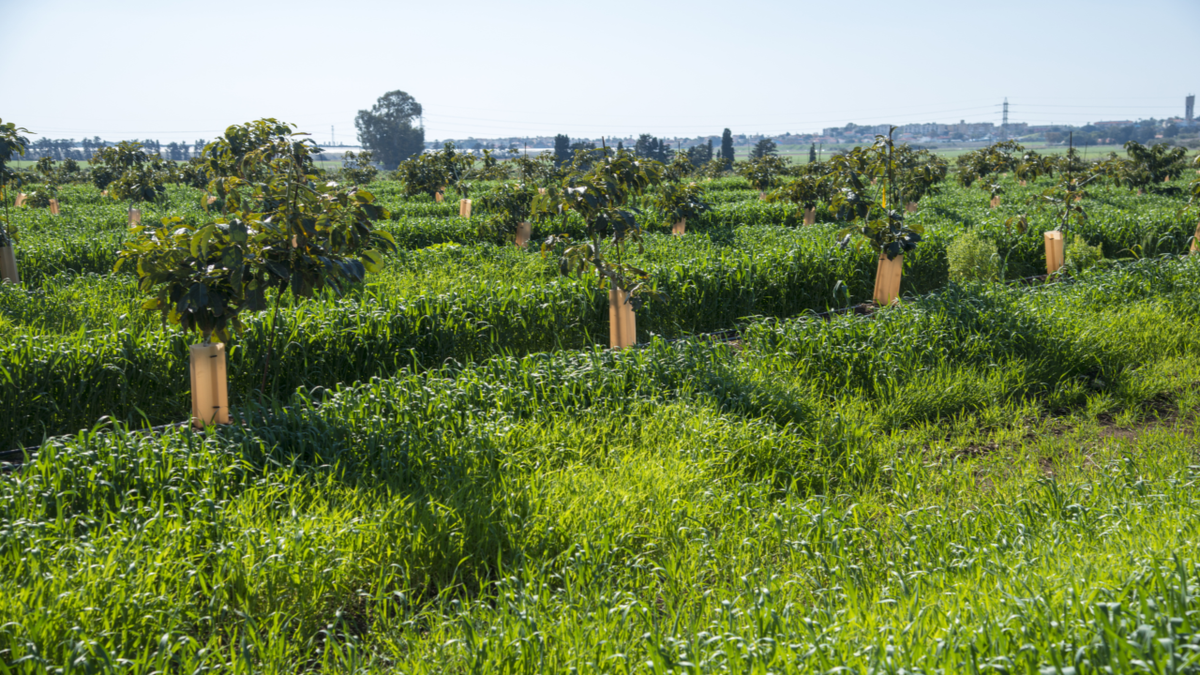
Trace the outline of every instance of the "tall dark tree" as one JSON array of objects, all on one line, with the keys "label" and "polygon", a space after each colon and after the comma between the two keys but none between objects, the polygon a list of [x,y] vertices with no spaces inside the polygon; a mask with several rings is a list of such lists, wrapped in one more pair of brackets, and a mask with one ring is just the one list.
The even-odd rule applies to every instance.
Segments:
[{"label": "tall dark tree", "polygon": [[813,142],[810,147],[809,160],[810,163],[814,163],[817,162],[817,155],[816,146]]},{"label": "tall dark tree", "polygon": [[697,168],[702,167],[708,163],[712,158],[712,148],[711,140],[707,145],[696,145],[686,150],[686,156],[689,162]]},{"label": "tall dark tree", "polygon": [[771,138],[764,138],[759,140],[751,150],[750,155],[750,159],[759,159],[768,156],[774,156],[778,154],[777,144]]},{"label": "tall dark tree", "polygon": [[649,134],[641,134],[634,147],[634,152],[637,156],[658,161],[665,164],[670,162],[674,153],[671,149],[669,144],[656,138]]},{"label": "tall dark tree", "polygon": [[731,169],[734,161],[734,145],[731,130],[727,128],[723,131],[721,143],[721,158],[724,162],[727,170]]},{"label": "tall dark tree", "polygon": [[572,158],[571,144],[568,135],[559,134],[555,136],[554,144],[555,162],[556,167],[560,167],[565,163],[569,163]]},{"label": "tall dark tree", "polygon": [[358,139],[363,148],[373,153],[374,157],[387,169],[394,169],[404,160],[423,151],[424,147],[424,126],[414,126],[414,121],[422,117],[422,107],[413,97],[405,92],[397,90],[389,92],[380,97],[371,109],[358,111],[355,121]]}]

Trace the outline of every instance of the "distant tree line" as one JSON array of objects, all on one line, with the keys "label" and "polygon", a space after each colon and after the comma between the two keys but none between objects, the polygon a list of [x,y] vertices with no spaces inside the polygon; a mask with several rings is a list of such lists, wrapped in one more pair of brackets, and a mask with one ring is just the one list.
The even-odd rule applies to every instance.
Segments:
[{"label": "distant tree line", "polygon": [[[58,161],[72,160],[77,161],[91,160],[97,152],[103,148],[117,145],[117,143],[104,140],[98,137],[87,138],[77,141],[73,139],[60,139],[42,138],[31,142],[27,147],[25,158],[34,160],[42,158],[48,158]],[[139,144],[146,153],[159,155],[164,159],[176,161],[186,161],[200,154],[207,142],[200,138],[192,144],[185,142],[172,142],[165,144],[153,139],[134,140]]]}]

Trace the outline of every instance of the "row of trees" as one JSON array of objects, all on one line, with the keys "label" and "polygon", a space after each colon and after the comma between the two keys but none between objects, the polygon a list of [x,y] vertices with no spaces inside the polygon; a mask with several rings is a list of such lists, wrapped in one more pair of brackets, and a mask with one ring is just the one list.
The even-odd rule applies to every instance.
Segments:
[{"label": "row of trees", "polygon": [[[73,139],[53,139],[44,137],[28,143],[25,156],[32,159],[47,158],[57,161],[89,161],[102,149],[116,145],[115,142],[106,141],[97,137],[77,141]],[[164,144],[154,139],[135,141],[149,152],[173,161],[186,161],[201,152],[208,141],[200,139],[191,144],[184,142],[172,142]]]}]

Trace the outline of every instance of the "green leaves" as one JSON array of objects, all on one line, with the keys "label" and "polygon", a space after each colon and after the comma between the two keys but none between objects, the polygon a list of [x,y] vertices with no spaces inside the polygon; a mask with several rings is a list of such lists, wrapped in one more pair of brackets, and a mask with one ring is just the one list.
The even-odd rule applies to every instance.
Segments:
[{"label": "green leaves", "polygon": [[[562,185],[549,187],[534,199],[532,213],[552,216],[574,211],[584,219],[591,242],[567,247],[562,253],[563,269],[582,269],[584,263],[591,264],[597,272],[618,288],[635,292],[643,289],[636,281],[644,276],[624,265],[621,259],[624,248],[629,242],[641,244],[641,228],[637,220],[638,210],[630,205],[631,198],[645,193],[647,189],[661,182],[664,170],[661,163],[638,158],[630,152],[620,149],[603,151],[603,156],[595,159],[587,172],[575,168],[564,180]],[[614,263],[607,259],[603,243],[606,239],[617,257]]]},{"label": "green leaves", "polygon": [[27,129],[17,126],[13,123],[4,123],[0,118],[0,186],[5,189],[4,200],[3,226],[0,226],[0,247],[10,246],[16,238],[16,231],[9,221],[7,187],[16,174],[8,167],[8,163],[16,156],[24,156],[28,140],[21,133],[30,133]]},{"label": "green leaves", "polygon": [[368,271],[378,271],[384,263],[380,251],[395,250],[391,235],[373,230],[373,221],[391,216],[368,191],[329,183],[319,189],[312,180],[317,174],[311,157],[317,148],[276,120],[261,120],[249,124],[231,126],[223,137],[206,147],[205,158],[211,178],[209,191],[220,195],[222,213],[197,223],[178,217],[164,218],[158,227],[148,225],[132,228],[136,237],[118,254],[117,269],[134,260],[143,293],[157,292],[155,301],[142,305],[149,311],[159,311],[186,331],[199,331],[206,341],[215,333],[222,341],[229,341],[229,328],[239,328],[238,313],[265,309],[267,288],[273,287],[305,298],[328,288],[339,294],[351,283],[362,283]]},{"label": "green leaves", "polygon": [[141,143],[126,141],[114,146],[99,148],[92,158],[94,182],[102,189],[108,189],[110,197],[114,199],[133,202],[154,201],[166,194],[165,184],[171,176],[171,167],[158,156],[151,156],[141,149]]},{"label": "green leaves", "polygon": [[1162,184],[1171,176],[1180,176],[1185,170],[1187,163],[1187,149],[1182,147],[1172,147],[1164,143],[1153,145],[1148,147],[1131,140],[1124,145],[1130,159],[1124,161],[1114,158],[1108,162],[1110,166],[1108,173],[1121,183],[1132,189],[1160,189]]},{"label": "green leaves", "polygon": [[[831,205],[838,210],[840,217],[857,222],[855,227],[844,230],[839,236],[842,247],[848,246],[854,233],[862,235],[872,248],[891,259],[914,249],[922,239],[923,229],[920,225],[908,225],[900,208],[906,200],[902,189],[905,182],[898,179],[899,167],[894,153],[895,148],[889,133],[888,137],[878,136],[875,144],[869,148],[857,147],[848,153],[832,158],[829,163],[838,191],[834,192]],[[884,179],[879,187],[870,186],[873,181],[863,180],[867,176]]]},{"label": "green leaves", "polygon": [[788,182],[767,195],[767,201],[788,201],[806,208],[814,208],[819,200],[823,198],[828,198],[829,192],[829,183],[818,175],[803,175]]},{"label": "green leaves", "polygon": [[533,213],[533,205],[537,192],[530,186],[523,183],[503,183],[478,198],[478,204],[481,210],[487,213],[488,217],[482,220],[479,227],[480,235],[486,237],[501,235],[510,239],[514,237],[519,224],[530,220]]},{"label": "green leaves", "polygon": [[455,187],[463,199],[469,196],[469,185],[465,180],[474,162],[473,156],[468,153],[457,153],[452,142],[446,142],[442,150],[435,153],[422,153],[400,163],[395,176],[404,183],[406,195],[426,194],[432,197],[447,187]]},{"label": "green leaves", "polygon": [[964,187],[970,187],[975,180],[984,179],[993,174],[1015,171],[1021,162],[1018,156],[1024,156],[1025,148],[1015,141],[1007,140],[995,143],[990,146],[966,153],[956,160],[956,169],[959,181]]},{"label": "green leaves", "polygon": [[678,183],[668,183],[659,187],[652,204],[668,216],[668,225],[678,222],[686,218],[695,218],[709,211],[711,207],[703,198],[703,192],[696,184],[685,185]]},{"label": "green leaves", "polygon": [[788,164],[787,160],[776,155],[764,155],[747,162],[738,165],[738,173],[747,179],[756,190],[763,192],[771,189],[780,176],[787,174]]}]

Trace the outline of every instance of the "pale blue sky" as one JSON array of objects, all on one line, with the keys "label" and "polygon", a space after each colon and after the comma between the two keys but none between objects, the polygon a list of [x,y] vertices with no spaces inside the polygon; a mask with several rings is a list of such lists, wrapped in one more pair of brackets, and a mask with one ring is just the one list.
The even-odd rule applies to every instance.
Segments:
[{"label": "pale blue sky", "polygon": [[983,2],[937,0],[832,2],[754,0],[673,2],[611,0],[604,2],[368,2],[161,1],[0,0],[0,117],[50,137],[156,138],[165,141],[214,137],[227,125],[271,116],[295,123],[324,143],[335,124],[339,141],[354,140],[353,116],[387,90],[404,89],[425,106],[426,139],[567,133],[573,137],[649,133],[668,137],[718,133],[727,126],[737,133],[804,133],[846,123],[1000,121],[1000,101],[1008,96],[1012,122],[1055,123],[1182,115],[1184,95],[1200,92],[1200,0],[1019,0]]}]

